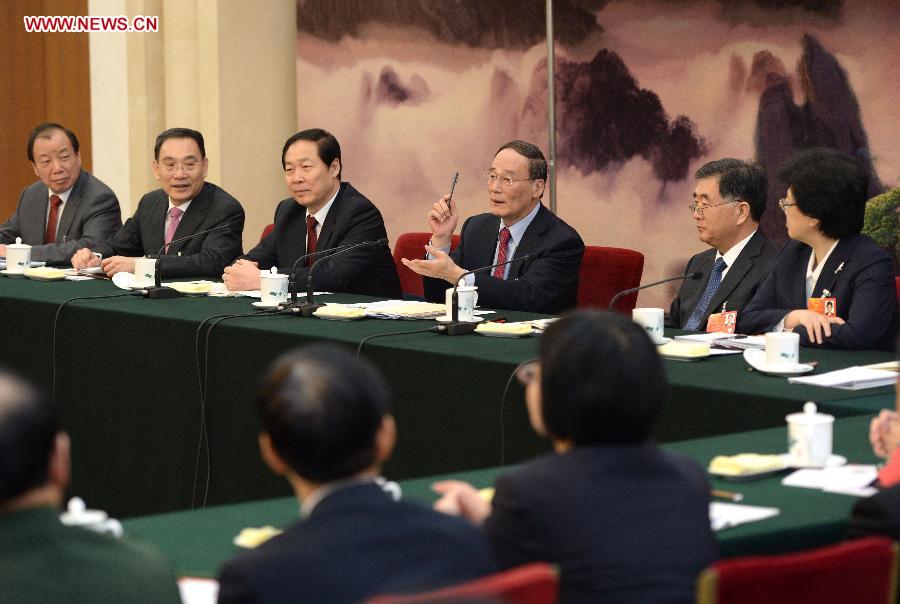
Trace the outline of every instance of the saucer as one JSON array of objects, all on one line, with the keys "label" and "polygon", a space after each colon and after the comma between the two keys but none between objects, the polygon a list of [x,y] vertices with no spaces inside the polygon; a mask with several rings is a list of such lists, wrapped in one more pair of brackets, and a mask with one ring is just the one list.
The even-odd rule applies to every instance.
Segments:
[{"label": "saucer", "polygon": [[[445,316],[440,317],[436,317],[435,320],[440,323],[453,323],[452,319]],[[472,321],[458,321],[465,323],[479,323],[484,321],[484,317],[479,316],[475,316]]]},{"label": "saucer", "polygon": [[745,349],[743,353],[744,360],[754,369],[762,373],[774,376],[780,376],[784,377],[804,374],[815,370],[813,365],[799,363],[795,364],[783,364],[771,365],[766,363],[765,358],[765,351],[758,349]]},{"label": "saucer", "polygon": [[4,270],[0,270],[0,274],[1,274],[7,277],[14,278],[25,278],[25,276],[24,272],[20,273],[15,273],[11,272],[7,269],[2,269]]},{"label": "saucer", "polygon": [[287,302],[273,304],[273,305],[264,304],[260,301],[254,301],[251,306],[261,309],[276,309],[281,304],[283,304]]}]

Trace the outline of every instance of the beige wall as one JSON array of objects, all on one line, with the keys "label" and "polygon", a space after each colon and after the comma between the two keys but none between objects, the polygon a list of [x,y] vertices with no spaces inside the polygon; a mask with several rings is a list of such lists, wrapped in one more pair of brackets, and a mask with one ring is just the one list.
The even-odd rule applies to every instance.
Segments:
[{"label": "beige wall", "polygon": [[232,0],[90,0],[90,15],[158,15],[161,29],[156,33],[91,33],[90,38],[90,60],[95,173],[118,193],[125,217],[132,214],[142,194],[159,186],[151,172],[155,135],[167,128],[181,126],[200,130],[204,135],[210,166],[208,178],[241,201],[247,214],[244,235],[245,250],[255,244],[263,227],[271,221],[276,201],[286,196],[280,164],[280,150],[284,140],[296,130],[296,73],[295,68],[296,4],[291,0],[271,0],[263,5]]}]

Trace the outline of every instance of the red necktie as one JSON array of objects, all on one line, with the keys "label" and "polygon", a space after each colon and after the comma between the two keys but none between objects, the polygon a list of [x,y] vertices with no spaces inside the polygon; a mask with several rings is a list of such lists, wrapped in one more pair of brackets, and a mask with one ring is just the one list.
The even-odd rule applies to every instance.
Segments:
[{"label": "red necktie", "polygon": [[[316,228],[317,222],[314,216],[308,214],[307,219],[307,254],[311,254],[317,252],[317,239]],[[306,259],[305,263],[307,267],[311,267],[315,259],[311,257]]]},{"label": "red necktie", "polygon": [[[510,231],[506,226],[500,230],[500,233],[497,254],[497,264],[502,263],[507,261],[508,244],[511,237]],[[498,266],[493,269],[492,275],[493,277],[503,279],[506,266]]]},{"label": "red necktie", "polygon": [[56,195],[52,195],[50,198],[50,207],[47,225],[44,238],[44,244],[55,243],[59,210],[62,201],[60,197]]}]

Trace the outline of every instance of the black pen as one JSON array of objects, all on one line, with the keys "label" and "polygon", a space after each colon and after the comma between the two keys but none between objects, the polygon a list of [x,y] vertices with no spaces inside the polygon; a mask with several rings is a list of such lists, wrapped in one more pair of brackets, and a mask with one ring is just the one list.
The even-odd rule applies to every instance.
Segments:
[{"label": "black pen", "polygon": [[448,208],[449,210],[451,203],[452,199],[456,184],[457,184],[459,176],[458,170],[454,175],[451,182],[451,187],[449,195],[447,202]]}]

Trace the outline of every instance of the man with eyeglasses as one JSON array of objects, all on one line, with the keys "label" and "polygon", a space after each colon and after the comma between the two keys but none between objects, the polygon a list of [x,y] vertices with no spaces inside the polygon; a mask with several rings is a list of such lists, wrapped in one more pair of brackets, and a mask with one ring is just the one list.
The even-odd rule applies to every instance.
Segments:
[{"label": "man with eyeglasses", "polygon": [[0,225],[0,256],[6,256],[5,246],[14,242],[18,236],[24,243],[32,246],[31,260],[47,262],[52,265],[65,265],[77,249],[105,241],[122,226],[119,202],[115,194],[109,187],[82,168],[78,139],[72,131],[57,123],[38,124],[29,137],[27,155],[39,180],[23,190],[16,210],[5,224]]},{"label": "man with eyeglasses", "polygon": [[[692,202],[689,207],[700,240],[712,248],[692,257],[687,264],[686,273],[699,272],[703,277],[683,281],[677,296],[671,304],[667,325],[692,331],[705,331],[710,316],[725,311],[741,311],[752,297],[762,281],[774,265],[778,251],[757,226],[766,206],[767,190],[767,177],[760,166],[731,158],[724,158],[707,163],[695,173],[696,182]],[[723,318],[723,323],[733,324],[736,318],[732,315]]]},{"label": "man with eyeglasses", "polygon": [[[478,286],[479,305],[487,307],[555,314],[577,306],[578,275],[585,245],[575,230],[543,206],[541,199],[546,185],[547,163],[540,149],[532,143],[516,140],[503,145],[496,153],[490,169],[485,175],[490,203],[490,212],[471,217],[463,223],[460,245],[450,254],[451,239],[459,220],[456,204],[445,195],[434,204],[428,216],[432,236],[425,259],[402,259],[405,265],[423,277],[426,300],[437,302],[444,301],[446,288],[463,278],[466,285]],[[529,259],[464,277],[465,272],[527,255]]]},{"label": "man with eyeglasses", "polygon": [[143,196],[133,217],[107,242],[81,249],[72,256],[71,263],[77,269],[99,266],[110,277],[119,272],[135,272],[135,257],[155,256],[163,246],[172,241],[224,225],[229,226],[166,247],[157,265],[161,276],[167,278],[190,277],[219,277],[226,266],[242,253],[242,234],[245,216],[243,208],[236,199],[216,185],[205,181],[208,169],[204,140],[200,132],[185,128],[172,128],[161,133],[156,140],[152,165],[155,178],[160,181],[162,187]]}]

